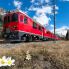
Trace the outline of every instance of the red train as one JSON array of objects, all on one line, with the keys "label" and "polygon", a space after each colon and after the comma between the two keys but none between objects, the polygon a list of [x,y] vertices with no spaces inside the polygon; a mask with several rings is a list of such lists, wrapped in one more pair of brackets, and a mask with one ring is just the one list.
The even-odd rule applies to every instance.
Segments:
[{"label": "red train", "polygon": [[27,41],[40,40],[59,40],[60,38],[54,35],[54,34],[47,30],[40,24],[31,19],[29,16],[22,12],[18,11],[12,11],[14,12],[9,12],[4,15],[3,24],[3,37],[8,40],[13,41]]}]

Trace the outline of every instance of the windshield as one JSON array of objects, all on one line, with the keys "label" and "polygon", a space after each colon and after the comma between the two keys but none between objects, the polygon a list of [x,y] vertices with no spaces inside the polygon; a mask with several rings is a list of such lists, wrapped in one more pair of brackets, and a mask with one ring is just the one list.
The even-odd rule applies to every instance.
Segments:
[{"label": "windshield", "polygon": [[11,15],[6,15],[4,18],[4,24],[7,23],[11,22],[15,22],[18,21],[18,15],[15,13],[13,13],[11,17]]},{"label": "windshield", "polygon": [[15,12],[12,16],[12,22],[14,22],[18,21],[18,16]]},{"label": "windshield", "polygon": [[10,21],[10,16],[5,16],[4,19],[4,23],[9,23]]}]

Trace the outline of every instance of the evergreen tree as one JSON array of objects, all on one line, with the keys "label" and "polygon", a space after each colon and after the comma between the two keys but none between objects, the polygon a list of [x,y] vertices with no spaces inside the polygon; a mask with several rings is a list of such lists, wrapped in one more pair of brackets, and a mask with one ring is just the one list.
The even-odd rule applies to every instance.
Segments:
[{"label": "evergreen tree", "polygon": [[66,39],[67,40],[69,40],[69,30],[67,30]]},{"label": "evergreen tree", "polygon": [[0,15],[0,27],[2,27],[2,15]]}]

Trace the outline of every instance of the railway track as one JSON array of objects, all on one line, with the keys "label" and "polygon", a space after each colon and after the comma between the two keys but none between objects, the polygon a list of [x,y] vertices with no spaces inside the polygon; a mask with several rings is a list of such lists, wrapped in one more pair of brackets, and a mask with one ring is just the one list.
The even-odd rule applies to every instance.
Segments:
[{"label": "railway track", "polygon": [[53,46],[58,45],[62,44],[60,45],[64,44],[68,45],[69,43],[69,41],[61,41],[63,40],[59,41],[54,41],[56,42],[52,41],[41,41],[29,42],[15,42],[11,43],[7,41],[3,40],[5,39],[0,39],[0,48],[10,48],[22,46],[52,46],[55,45]]},{"label": "railway track", "polygon": [[9,48],[19,45],[17,44],[8,42],[4,40],[0,40],[0,47],[5,48]]},{"label": "railway track", "polygon": [[5,39],[0,39],[0,47],[5,48],[10,48],[19,46],[30,45],[35,45],[33,44],[37,45],[41,44],[39,45],[46,44],[48,45],[53,44],[53,41],[41,41],[29,42],[14,42],[10,43],[10,42],[3,40]]}]

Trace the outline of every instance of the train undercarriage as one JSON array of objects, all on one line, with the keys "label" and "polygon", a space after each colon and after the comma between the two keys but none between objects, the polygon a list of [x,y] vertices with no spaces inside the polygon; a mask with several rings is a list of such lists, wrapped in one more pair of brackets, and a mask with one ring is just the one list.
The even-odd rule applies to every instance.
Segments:
[{"label": "train undercarriage", "polygon": [[19,41],[30,42],[28,41],[32,42],[30,41],[42,40],[43,41],[54,40],[54,39],[46,37],[40,36],[41,35],[36,35],[31,33],[31,34],[24,32],[16,31],[14,32],[6,33],[5,31],[3,34],[3,38],[4,38],[8,41]]}]

